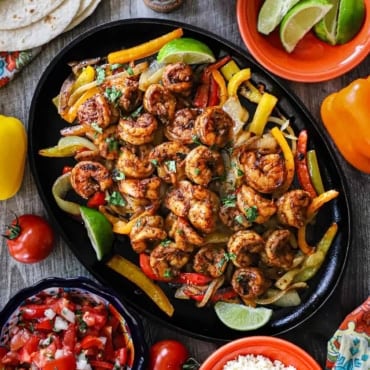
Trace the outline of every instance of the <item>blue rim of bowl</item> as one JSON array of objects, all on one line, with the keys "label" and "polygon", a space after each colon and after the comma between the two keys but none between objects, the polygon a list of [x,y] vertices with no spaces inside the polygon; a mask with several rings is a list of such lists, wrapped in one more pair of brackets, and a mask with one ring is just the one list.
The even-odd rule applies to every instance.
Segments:
[{"label": "blue rim of bowl", "polygon": [[135,356],[134,363],[131,370],[146,370],[148,355],[148,348],[143,334],[144,330],[141,321],[137,319],[135,315],[126,308],[111,289],[101,286],[90,279],[82,276],[77,277],[69,278],[49,277],[41,280],[33,285],[19,290],[8,302],[0,313],[0,332],[3,327],[12,313],[24,302],[26,298],[34,295],[43,290],[54,287],[69,288],[75,288],[84,289],[96,295],[101,297],[113,305],[124,319],[131,330],[131,334],[135,349]]}]

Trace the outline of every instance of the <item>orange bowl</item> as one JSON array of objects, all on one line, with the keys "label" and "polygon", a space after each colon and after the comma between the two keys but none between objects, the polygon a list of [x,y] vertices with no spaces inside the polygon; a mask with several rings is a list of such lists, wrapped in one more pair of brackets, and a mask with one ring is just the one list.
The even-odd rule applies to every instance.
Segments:
[{"label": "orange bowl", "polygon": [[241,36],[249,51],[259,63],[271,72],[281,77],[291,80],[303,82],[318,82],[328,80],[339,76],[349,71],[367,57],[370,51],[370,0],[365,0],[366,13],[364,22],[362,27],[358,34],[350,41],[342,45],[332,46],[320,40],[310,31],[298,44],[291,54],[285,51],[280,41],[278,29],[274,31],[268,36],[262,34],[257,31],[257,21],[259,10],[264,0],[237,0],[237,20]]},{"label": "orange bowl", "polygon": [[286,366],[290,365],[295,367],[298,370],[321,370],[321,367],[309,354],[299,347],[288,341],[279,338],[266,336],[254,336],[238,339],[228,343],[219,348],[207,358],[201,366],[199,370],[222,370],[225,365],[228,361],[235,360],[240,355],[246,355],[250,354],[255,355],[262,355],[268,358],[272,361],[277,360],[281,362]]}]

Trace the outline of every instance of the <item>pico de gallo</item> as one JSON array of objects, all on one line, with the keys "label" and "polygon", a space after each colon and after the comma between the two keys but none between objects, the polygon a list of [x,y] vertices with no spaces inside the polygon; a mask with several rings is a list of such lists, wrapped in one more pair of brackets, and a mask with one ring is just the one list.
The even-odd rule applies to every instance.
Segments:
[{"label": "pico de gallo", "polygon": [[85,293],[58,288],[51,294],[46,291],[40,293],[27,300],[18,308],[16,316],[11,320],[4,336],[8,338],[6,345],[0,346],[0,370],[18,369],[49,370],[100,370],[106,369],[117,370],[131,368],[134,358],[134,350],[128,327],[123,321],[122,317],[113,306],[102,300],[93,298]]}]

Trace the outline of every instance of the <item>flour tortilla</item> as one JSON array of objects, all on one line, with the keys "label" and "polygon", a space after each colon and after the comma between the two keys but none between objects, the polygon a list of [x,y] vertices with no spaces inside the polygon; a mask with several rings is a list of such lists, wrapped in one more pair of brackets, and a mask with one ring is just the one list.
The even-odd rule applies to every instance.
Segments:
[{"label": "flour tortilla", "polygon": [[40,20],[25,27],[12,30],[0,30],[0,51],[20,51],[30,49],[45,44],[63,32],[71,22],[79,10],[80,0],[64,0],[60,6]]},{"label": "flour tortilla", "polygon": [[0,30],[6,30],[15,29],[27,26],[41,19],[61,5],[64,0],[0,0]]},{"label": "flour tortilla", "polygon": [[72,21],[68,26],[65,31],[69,31],[75,27],[92,14],[101,1],[102,0],[81,0],[81,2],[80,7],[78,12]]}]

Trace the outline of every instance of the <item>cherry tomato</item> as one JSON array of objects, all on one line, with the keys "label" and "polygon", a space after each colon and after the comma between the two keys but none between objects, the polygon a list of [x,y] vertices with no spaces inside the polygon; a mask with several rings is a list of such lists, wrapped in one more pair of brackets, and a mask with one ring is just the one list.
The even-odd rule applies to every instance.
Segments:
[{"label": "cherry tomato", "polygon": [[9,252],[12,257],[19,262],[26,263],[33,263],[38,262],[46,258],[51,252],[54,242],[54,231],[46,220],[38,215],[26,214],[19,217],[16,217],[8,227],[4,235]]},{"label": "cherry tomato", "polygon": [[148,370],[181,370],[183,365],[189,357],[188,349],[180,342],[175,340],[168,340],[163,340],[156,343],[150,348],[149,361],[149,366]]}]

